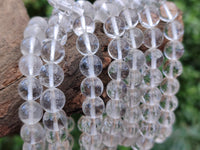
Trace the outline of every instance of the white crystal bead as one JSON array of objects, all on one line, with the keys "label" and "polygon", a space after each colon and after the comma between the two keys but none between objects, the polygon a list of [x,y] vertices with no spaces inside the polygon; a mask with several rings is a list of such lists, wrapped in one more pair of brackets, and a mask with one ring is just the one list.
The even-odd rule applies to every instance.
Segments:
[{"label": "white crystal bead", "polygon": [[132,107],[127,108],[125,113],[124,117],[123,117],[125,122],[132,124],[134,124],[138,123],[141,119],[142,112],[141,111],[139,106],[138,106],[131,108]]},{"label": "white crystal bead", "polygon": [[75,124],[74,119],[72,117],[68,117],[67,115],[67,128],[66,128],[68,132],[70,132],[74,130]]},{"label": "white crystal bead", "polygon": [[55,143],[60,141],[61,142],[66,141],[69,133],[68,132],[65,128],[63,128],[58,131],[53,131],[46,129],[45,133],[47,142],[50,143]]},{"label": "white crystal bead", "polygon": [[146,70],[145,70],[143,74],[144,78],[144,80],[145,84],[152,87],[156,87],[157,86],[162,82],[163,78],[162,72],[158,69],[148,69]]},{"label": "white crystal bead", "polygon": [[160,125],[160,128],[158,133],[155,139],[155,142],[161,144],[159,143],[163,143],[172,133],[172,129],[173,130],[171,126],[164,126]]},{"label": "white crystal bead", "polygon": [[126,80],[128,82],[127,86],[128,84],[128,87],[133,89],[135,87],[139,87],[137,86],[141,85],[143,79],[143,75],[139,72],[141,71],[135,70],[130,70],[129,75]]},{"label": "white crystal bead", "polygon": [[26,78],[20,82],[18,88],[18,92],[22,99],[23,98],[25,100],[35,100],[39,98],[42,93],[43,89],[42,85],[41,85],[39,80],[36,78],[32,77],[28,77]]},{"label": "white crystal bead", "polygon": [[161,114],[159,120],[159,124],[165,126],[172,126],[174,124],[175,120],[175,116],[174,112],[169,112],[161,111]]},{"label": "white crystal bead", "polygon": [[99,133],[96,134],[98,135],[90,135],[86,133],[85,133],[81,134],[81,135],[79,139],[79,144],[85,148],[85,150],[99,150],[97,149],[101,146],[102,142],[102,135]]},{"label": "white crystal bead", "polygon": [[183,69],[182,65],[180,61],[170,61],[172,60],[165,62],[165,63],[163,67],[163,73],[165,76],[170,78],[171,76],[171,78],[175,78],[181,75],[183,71]]},{"label": "white crystal bead", "polygon": [[173,95],[169,96],[167,95],[163,95],[163,96],[160,103],[161,110],[166,111],[171,111],[171,112],[175,110],[178,106],[178,101],[177,97]]},{"label": "white crystal bead", "polygon": [[150,138],[150,139],[154,138],[157,134],[159,130],[159,125],[152,123],[142,123],[140,130],[142,134],[142,136],[147,137],[145,138]]},{"label": "white crystal bead", "polygon": [[113,135],[119,135],[121,133],[122,129],[123,123],[121,119],[114,119],[110,117],[106,116],[103,121],[102,129],[102,133],[105,133]]},{"label": "white crystal bead", "polygon": [[161,92],[165,94],[174,95],[179,91],[180,85],[178,80],[174,78],[165,78],[162,82],[160,86],[161,90]]},{"label": "white crystal bead", "polygon": [[162,52],[158,49],[149,49],[149,50],[145,52],[146,60],[146,62],[147,66],[152,68],[153,69],[157,68],[162,65],[163,61],[163,56]]},{"label": "white crystal bead", "polygon": [[[132,124],[124,122],[122,128],[122,135],[125,137],[134,138],[138,138],[139,134],[140,129],[139,131],[139,125],[137,124]],[[134,143],[135,142],[133,138],[132,143]]]},{"label": "white crystal bead", "polygon": [[23,145],[23,146],[22,150],[42,150],[46,147],[45,146],[44,142],[42,142],[34,144],[26,143],[26,141]]},{"label": "white crystal bead", "polygon": [[112,135],[105,133],[103,133],[103,144],[109,147],[114,148],[112,147],[117,147],[119,143],[120,143],[122,139],[121,140],[121,135]]},{"label": "white crystal bead", "polygon": [[28,125],[31,125],[36,123],[40,121],[43,115],[43,110],[39,103],[38,103],[34,101],[28,101],[24,103],[19,107],[19,111],[18,112],[20,120],[24,123]]},{"label": "white crystal bead", "polygon": [[122,106],[122,102],[120,101],[113,100],[109,100],[106,105],[106,114],[110,117],[114,119],[118,119],[121,118]]},{"label": "white crystal bead", "polygon": [[59,65],[50,63],[51,64],[46,64],[43,66],[42,67],[40,71],[40,77],[39,75],[40,83],[43,85],[47,87],[56,87],[60,85],[63,81],[64,77],[64,73],[62,68]]},{"label": "white crystal bead", "polygon": [[144,103],[150,105],[159,105],[160,101],[162,97],[162,95],[159,89],[155,87],[156,88],[151,88],[148,90],[147,91],[144,96],[143,99],[144,97]]},{"label": "white crystal bead", "polygon": [[134,107],[138,105],[139,105],[141,99],[142,93],[141,89],[136,88],[132,89],[129,89],[128,87],[127,93],[125,99],[125,100],[127,103],[128,107]]},{"label": "white crystal bead", "polygon": [[46,35],[48,39],[61,40],[65,34],[64,29],[58,24],[54,25],[56,26],[49,26],[47,30],[46,31]]},{"label": "white crystal bead", "polygon": [[147,138],[143,136],[140,136],[137,141],[136,144],[139,148],[139,149],[144,150],[149,150],[153,147],[154,143],[154,140],[151,138]]},{"label": "white crystal bead", "polygon": [[84,10],[84,14],[83,12],[84,16],[88,16],[93,19],[94,19],[95,14],[95,10],[92,4],[88,1],[82,0],[78,0],[80,1],[77,1],[78,6],[79,6]]},{"label": "white crystal bead", "polygon": [[45,18],[37,16],[32,18],[31,18],[28,24],[28,26],[34,25],[36,25],[34,24],[39,25],[40,28],[44,31],[47,29],[48,25],[46,20],[45,19]]},{"label": "white crystal bead", "polygon": [[19,62],[19,68],[22,74],[26,76],[35,76],[39,75],[40,70],[42,66],[42,62],[40,58],[38,56],[32,55],[26,55],[22,57],[21,58]]}]

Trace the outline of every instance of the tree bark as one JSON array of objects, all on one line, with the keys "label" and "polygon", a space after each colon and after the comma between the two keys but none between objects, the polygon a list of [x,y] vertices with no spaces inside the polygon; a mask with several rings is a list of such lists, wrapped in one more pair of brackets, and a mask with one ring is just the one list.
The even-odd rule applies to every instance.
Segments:
[{"label": "tree bark", "polygon": [[[18,132],[20,127],[22,124],[18,117],[18,109],[20,105],[24,102],[18,94],[17,87],[20,81],[24,78],[21,74],[18,67],[18,62],[21,56],[20,48],[20,44],[23,38],[23,32],[28,22],[29,18],[23,3],[22,0],[0,0],[0,61],[0,137],[12,134]],[[82,57],[76,49],[76,35],[72,34],[68,36],[68,41],[66,45],[66,57],[61,65],[64,70],[65,74],[65,78],[63,83],[59,88],[65,93],[66,97],[66,104],[64,109],[69,116],[74,113],[81,112],[81,107],[84,97],[80,92],[80,84],[84,77],[81,74],[79,70],[79,62]],[[100,42],[100,48],[97,54],[102,59],[103,63],[103,71],[100,77],[103,82],[105,87],[110,80],[107,74],[107,68],[110,62],[112,61],[107,52],[107,47],[110,39],[106,37],[103,31],[103,26],[101,23],[97,23],[95,32]],[[104,89],[102,97],[106,102],[108,98]],[[161,21],[157,28],[163,29],[165,24]],[[160,48],[162,51],[164,46],[167,42],[166,38]],[[177,20],[182,21],[182,14],[181,11]],[[145,51],[147,49],[143,46],[141,46],[141,50]],[[139,24],[138,27],[144,30]]]}]

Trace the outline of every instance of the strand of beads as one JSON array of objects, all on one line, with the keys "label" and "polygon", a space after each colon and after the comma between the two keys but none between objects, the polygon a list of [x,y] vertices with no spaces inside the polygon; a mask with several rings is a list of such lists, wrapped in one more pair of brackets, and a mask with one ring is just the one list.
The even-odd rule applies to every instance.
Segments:
[{"label": "strand of beads", "polygon": [[102,71],[102,62],[99,57],[95,55],[99,48],[99,39],[95,36],[94,32],[95,28],[95,24],[92,18],[86,15],[91,15],[86,8],[90,7],[92,12],[93,7],[92,4],[87,1],[78,1],[80,7],[84,9],[83,15],[82,15],[75,19],[73,26],[73,31],[78,37],[76,43],[76,47],[79,52],[84,56],[81,60],[79,66],[81,72],[86,78],[82,82],[80,88],[82,94],[86,97],[82,105],[82,109],[85,116],[83,116],[79,119],[78,124],[79,129],[83,132],[79,140],[80,145],[81,149],[88,150],[98,150],[102,143],[102,136],[100,132],[102,121],[102,115],[105,108],[103,100],[100,97],[103,91],[103,84],[101,80],[97,77]]},{"label": "strand of beads", "polygon": [[41,52],[41,44],[45,36],[45,30],[47,25],[46,20],[40,17],[33,17],[29,22],[29,23],[24,32],[24,39],[21,44],[21,51],[23,55],[19,62],[19,68],[22,74],[26,76],[26,78],[19,83],[19,87],[18,88],[19,94],[22,98],[23,99],[27,101],[20,106],[19,111],[19,117],[24,124],[21,129],[20,134],[25,143],[24,142],[23,149],[24,150],[28,150],[26,149],[33,150],[44,149],[44,142],[45,131],[41,125],[39,123],[43,115],[43,110],[39,103],[35,102],[40,96],[42,93],[43,88],[40,82],[37,78],[38,74],[39,76],[40,69],[42,66],[42,62],[39,56],[40,56]]}]

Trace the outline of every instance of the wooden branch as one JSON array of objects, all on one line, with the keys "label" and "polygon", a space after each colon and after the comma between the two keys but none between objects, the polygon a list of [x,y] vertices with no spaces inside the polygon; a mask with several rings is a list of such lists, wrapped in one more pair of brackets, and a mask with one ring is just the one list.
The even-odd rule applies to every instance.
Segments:
[{"label": "wooden branch", "polygon": [[[20,48],[20,44],[23,38],[23,32],[28,22],[29,18],[23,3],[21,0],[0,0],[0,61],[0,122],[0,137],[19,132],[19,129],[22,123],[20,121],[18,117],[18,109],[20,105],[24,102],[18,94],[17,87],[20,81],[24,78],[21,74],[18,68],[18,62],[21,56]],[[64,70],[65,74],[65,79],[63,83],[60,87],[65,94],[67,100],[66,105],[64,108],[68,115],[71,115],[72,113],[81,112],[81,106],[84,99],[84,96],[80,94],[80,84],[84,77],[81,74],[79,70],[79,62],[82,57],[76,49],[76,38],[77,38],[74,34],[70,34],[66,47],[66,54],[65,61],[61,65]],[[95,33],[99,39],[100,43],[100,49],[97,55],[102,59],[103,63],[103,71],[100,76],[105,86],[105,88],[110,79],[107,74],[107,68],[111,60],[107,52],[107,47],[110,39],[106,37],[103,31],[102,25],[103,24],[99,23],[96,25],[96,29]],[[104,89],[102,97],[106,102],[108,100],[107,96]],[[164,23],[161,22],[158,27],[163,30]],[[167,41],[166,38],[164,42],[160,49],[162,50]],[[178,20],[182,22],[182,14],[180,13]],[[140,47],[144,51],[147,49],[143,46]],[[143,30],[144,30],[141,26],[137,26]]]}]

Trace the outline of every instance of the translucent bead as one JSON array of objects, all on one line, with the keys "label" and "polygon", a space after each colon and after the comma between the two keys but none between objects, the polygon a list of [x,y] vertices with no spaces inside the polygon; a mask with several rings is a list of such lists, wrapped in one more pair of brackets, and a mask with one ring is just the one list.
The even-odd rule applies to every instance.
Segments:
[{"label": "translucent bead", "polygon": [[28,143],[24,143],[23,146],[22,150],[42,150],[46,147],[45,146],[44,142],[39,142],[41,143],[32,144]]},{"label": "translucent bead", "polygon": [[149,150],[153,147],[154,143],[154,140],[151,138],[147,138],[143,136],[140,136],[137,141],[136,144],[141,150]]},{"label": "translucent bead", "polygon": [[128,89],[127,92],[125,99],[125,100],[128,104],[129,107],[133,107],[137,106],[140,102],[142,94],[141,89],[135,88],[133,89]]},{"label": "translucent bead", "polygon": [[[123,123],[122,130],[122,135],[126,137],[130,137],[129,138],[133,137],[137,138],[139,135],[139,130],[140,132],[139,127],[139,125],[137,124]],[[134,143],[134,139],[132,142]]]},{"label": "translucent bead", "polygon": [[87,16],[82,16],[80,17],[79,17],[74,21],[73,28],[74,33],[78,36],[80,36],[82,34],[87,32],[88,33],[93,33],[95,29],[95,24],[93,20],[91,20],[93,19]]},{"label": "translucent bead", "polygon": [[169,23],[165,25],[164,32],[164,34],[165,38],[172,41],[173,40],[178,40],[183,36],[184,32],[184,28],[182,24],[176,20],[174,21]]},{"label": "translucent bead", "polygon": [[156,48],[160,46],[163,42],[164,38],[163,33],[159,28],[153,28],[145,30],[144,35],[144,45],[148,48]]},{"label": "translucent bead", "polygon": [[124,117],[124,121],[130,123],[130,124],[134,124],[138,123],[141,119],[141,116],[142,114],[140,109],[137,105],[136,107],[130,108],[130,107],[126,109],[126,111]]},{"label": "translucent bead", "polygon": [[18,112],[20,120],[24,123],[30,125],[34,124],[40,121],[43,115],[43,110],[39,103],[38,103],[34,101],[28,101],[24,103],[19,107],[19,111]]},{"label": "translucent bead", "polygon": [[74,119],[71,117],[67,117],[67,131],[70,132],[74,130],[75,124]]},{"label": "translucent bead", "polygon": [[143,77],[143,75],[137,70],[130,70],[129,75],[126,80],[128,82],[127,86],[128,84],[128,87],[134,89],[132,88],[137,87],[142,83]]},{"label": "translucent bead", "polygon": [[176,96],[170,95],[172,96],[164,95],[161,100],[160,105],[160,106],[163,111],[174,111],[178,106],[178,100]]},{"label": "translucent bead", "polygon": [[179,59],[183,56],[184,52],[184,47],[182,43],[178,41],[172,41],[168,42],[165,46],[164,51],[164,55],[169,59],[175,59],[173,60]]},{"label": "translucent bead", "polygon": [[114,61],[109,65],[108,70],[108,74],[111,79],[115,80],[119,80],[127,78],[127,77],[129,73],[129,67],[127,63],[121,60],[116,60]]},{"label": "translucent bead", "polygon": [[163,143],[172,133],[172,129],[173,130],[171,126],[167,127],[169,126],[163,126],[161,125],[158,133],[155,139],[155,142],[161,144],[159,143]]},{"label": "translucent bead", "polygon": [[159,125],[152,123],[142,123],[140,130],[142,134],[142,136],[147,137],[145,138],[150,138],[150,139],[154,138],[157,134],[159,130]]},{"label": "translucent bead", "polygon": [[128,63],[128,64],[130,68],[134,70],[138,70],[142,68],[144,66],[145,62],[145,56],[143,52],[139,50],[136,49],[129,51],[128,55],[123,59]]},{"label": "translucent bead", "polygon": [[180,85],[177,79],[173,78],[165,78],[161,84],[160,86],[162,93],[172,95],[174,95],[179,91]]},{"label": "translucent bead", "polygon": [[23,141],[31,144],[35,144],[43,141],[44,137],[45,137],[45,133],[43,128],[38,122],[37,124],[31,125],[24,124],[21,129],[20,132],[20,136],[22,137]]},{"label": "translucent bead", "polygon": [[98,135],[90,135],[86,133],[82,133],[84,134],[81,134],[79,141],[79,144],[85,148],[87,150],[96,150],[101,146],[102,142],[102,135],[98,133],[96,134]]},{"label": "translucent bead", "polygon": [[159,10],[157,9],[155,5],[150,5],[152,6],[149,6],[145,8],[139,13],[139,17],[141,25],[146,28],[151,28],[157,26],[159,24],[160,20]]},{"label": "translucent bead", "polygon": [[86,78],[82,81],[81,85],[80,89],[81,87],[81,93],[85,96],[93,98],[98,97],[102,94],[103,90],[104,87],[102,82],[99,78],[95,77],[90,77],[92,78]]},{"label": "translucent bead", "polygon": [[103,67],[102,61],[101,60],[98,56],[94,55],[89,55],[84,57],[83,57],[81,61],[80,62],[79,67],[82,74],[87,77],[98,76],[99,76],[102,71]]},{"label": "translucent bead", "polygon": [[118,145],[121,141],[122,140],[120,135],[112,135],[105,133],[103,133],[103,144],[109,147],[114,148],[112,147],[117,147]]},{"label": "translucent bead", "polygon": [[113,80],[109,82],[107,86],[107,89],[106,89],[108,97],[109,97],[114,100],[119,100],[124,98],[126,94],[127,90],[127,88],[126,84],[122,81],[117,81]]},{"label": "translucent bead", "polygon": [[119,17],[123,19],[125,23],[126,27],[126,29],[134,28],[138,23],[138,16],[137,12],[133,9],[128,8],[128,9],[123,10],[119,15]]},{"label": "translucent bead", "polygon": [[51,64],[46,64],[43,66],[42,67],[40,71],[40,76],[39,76],[41,84],[47,87],[56,87],[60,85],[63,81],[64,77],[64,73],[62,68],[58,65],[57,64],[53,64],[49,63]]},{"label": "translucent bead", "polygon": [[98,51],[99,47],[99,41],[98,39],[94,34],[90,33],[84,33],[78,37],[76,43],[76,47],[79,52],[83,55],[95,54]]},{"label": "translucent bead", "polygon": [[22,54],[25,55],[31,54],[35,55],[40,56],[41,52],[41,46],[40,42],[37,38],[33,37],[29,37],[24,39],[23,40],[20,47]]},{"label": "translucent bead", "polygon": [[159,104],[161,99],[162,95],[159,89],[155,87],[156,88],[151,88],[148,90],[147,91],[144,96],[143,99],[144,97],[144,103],[150,105],[152,105]]},{"label": "translucent bead", "polygon": [[115,38],[119,37],[123,35],[125,31],[125,24],[124,20],[119,17],[115,16],[116,17],[110,17],[105,21],[104,26],[104,31],[107,36],[111,38]]},{"label": "translucent bead", "polygon": [[22,57],[21,58],[19,62],[19,68],[22,74],[26,76],[35,76],[39,75],[40,70],[42,66],[42,62],[40,58],[38,56],[32,55],[26,55]]},{"label": "translucent bead", "polygon": [[162,81],[163,80],[163,76],[160,70],[158,69],[149,69],[145,71],[144,70],[143,76],[144,74],[144,80],[145,84],[149,86],[154,87],[158,86]]},{"label": "translucent bead", "polygon": [[83,103],[82,106],[83,113],[87,116],[94,117],[99,116],[103,114],[105,109],[104,101],[99,97],[91,99],[90,98],[86,98]]},{"label": "translucent bead", "polygon": [[109,100],[106,105],[106,114],[110,117],[114,119],[118,119],[121,118],[122,106],[122,102],[120,101],[113,100]]},{"label": "translucent bead", "polygon": [[60,63],[63,59],[65,55],[65,50],[63,46],[61,46],[60,42],[59,42],[55,40],[51,40],[51,41],[46,42],[43,47],[42,49],[41,56],[44,61],[48,63],[48,62],[52,62],[58,64],[56,63]]},{"label": "translucent bead", "polygon": [[180,61],[168,61],[164,64],[163,69],[163,74],[167,77],[171,77],[175,78],[181,75],[183,71],[183,69],[182,65]]},{"label": "translucent bead", "polygon": [[54,131],[58,131],[65,127],[66,129],[67,127],[67,119],[66,115],[64,111],[58,111],[60,112],[53,113],[45,112],[44,116],[43,117],[43,121],[44,127],[48,129],[49,130]]},{"label": "translucent bead", "polygon": [[46,31],[47,38],[57,40],[61,40],[65,34],[64,29],[58,24],[54,25],[56,26],[52,25],[54,26],[49,26],[47,30]]},{"label": "translucent bead", "polygon": [[95,15],[95,10],[92,4],[88,1],[83,0],[79,0],[78,2],[77,0],[77,4],[84,10],[84,16],[88,16],[93,19]]},{"label": "translucent bead", "polygon": [[149,49],[149,50],[145,52],[146,59],[146,63],[148,67],[150,67],[154,69],[162,65],[163,61],[163,56],[162,52],[158,49]]},{"label": "translucent bead", "polygon": [[68,134],[67,140],[69,144],[70,150],[72,150],[74,143],[74,139],[72,135],[70,134]]},{"label": "translucent bead", "polygon": [[28,24],[28,26],[34,25],[36,25],[34,24],[39,25],[40,28],[44,31],[47,29],[48,25],[46,20],[44,19],[46,18],[36,16],[36,17],[31,18]]},{"label": "translucent bead", "polygon": [[175,3],[171,2],[165,2],[161,4],[160,9],[160,19],[165,22],[169,22],[175,19],[178,15],[178,9]]},{"label": "translucent bead", "polygon": [[60,90],[56,88],[52,88],[45,90],[40,98],[40,103],[42,107],[43,107],[45,111],[52,113],[58,112],[59,111],[64,107],[65,103],[65,97],[64,93]]},{"label": "translucent bead", "polygon": [[122,38],[118,39],[115,39],[110,42],[108,46],[108,52],[111,58],[112,57],[114,59],[121,59],[126,57],[127,56],[130,49],[130,46],[128,42],[124,39],[120,39]]},{"label": "translucent bead", "polygon": [[121,133],[122,129],[123,123],[121,119],[114,119],[107,116],[108,117],[105,117],[103,122],[102,129],[102,133],[105,133],[113,135],[119,135]]},{"label": "translucent bead", "polygon": [[173,112],[169,112],[161,111],[161,114],[159,120],[159,124],[160,124],[164,126],[172,126],[174,124],[175,120],[175,114]]},{"label": "translucent bead", "polygon": [[31,77],[28,77],[26,78],[20,82],[18,88],[18,92],[22,99],[23,98],[25,100],[35,100],[39,98],[42,93],[43,89],[42,85],[41,85],[39,80],[35,78]]},{"label": "translucent bead", "polygon": [[129,43],[131,48],[139,48],[143,43],[144,39],[144,35],[142,31],[138,28],[131,28],[133,29],[126,30],[123,36],[123,38],[125,38]]},{"label": "translucent bead", "polygon": [[63,142],[63,141],[67,140],[68,135],[68,131],[64,128],[60,129],[59,131],[55,131],[47,130],[45,131],[46,139],[48,143],[55,143],[59,141],[59,142]]}]

